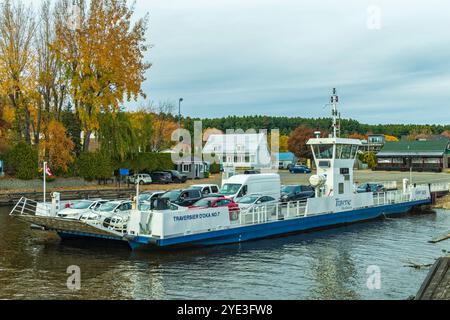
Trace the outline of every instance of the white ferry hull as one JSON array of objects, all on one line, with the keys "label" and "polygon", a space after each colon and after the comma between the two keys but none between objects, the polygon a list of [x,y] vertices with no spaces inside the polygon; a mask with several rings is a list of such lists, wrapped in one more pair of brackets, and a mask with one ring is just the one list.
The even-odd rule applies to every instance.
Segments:
[{"label": "white ferry hull", "polygon": [[343,225],[376,219],[385,216],[401,215],[409,212],[415,207],[430,204],[430,199],[415,201],[361,209],[343,212],[295,218],[293,219],[276,221],[259,224],[190,235],[161,239],[145,236],[128,237],[127,239],[132,250],[156,247],[161,247],[166,248],[175,247],[206,246],[236,243],[272,237],[289,235],[289,234],[313,231],[319,229],[331,228]]}]

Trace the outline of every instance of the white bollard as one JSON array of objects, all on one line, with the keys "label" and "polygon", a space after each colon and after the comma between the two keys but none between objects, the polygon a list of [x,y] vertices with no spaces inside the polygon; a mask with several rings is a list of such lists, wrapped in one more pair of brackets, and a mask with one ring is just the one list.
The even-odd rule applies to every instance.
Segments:
[{"label": "white bollard", "polygon": [[56,217],[58,212],[61,210],[60,205],[60,193],[58,192],[53,192],[51,196],[52,196],[51,217]]},{"label": "white bollard", "polygon": [[403,193],[407,193],[409,188],[409,179],[405,179],[407,178],[403,179]]}]

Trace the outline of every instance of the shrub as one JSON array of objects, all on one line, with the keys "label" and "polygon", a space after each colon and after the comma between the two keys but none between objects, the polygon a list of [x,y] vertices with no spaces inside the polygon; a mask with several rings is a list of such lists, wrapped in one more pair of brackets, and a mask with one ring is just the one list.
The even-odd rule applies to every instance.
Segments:
[{"label": "shrub", "polygon": [[219,174],[221,172],[221,168],[220,164],[216,163],[212,163],[214,164],[211,164],[209,172],[212,174]]},{"label": "shrub", "polygon": [[78,175],[88,181],[98,180],[107,178],[111,178],[113,175],[113,167],[112,162],[109,156],[99,152],[94,153],[82,153],[76,161],[75,170]]},{"label": "shrub", "polygon": [[174,169],[174,165],[171,158],[171,154],[155,153],[142,153],[137,155],[135,159],[130,160],[116,164],[115,169],[125,168],[130,169],[136,172],[147,172],[149,173],[154,171],[169,170]]},{"label": "shrub", "polygon": [[359,160],[368,165],[370,169],[374,169],[376,167],[377,163],[377,159],[375,153],[371,152],[366,152],[364,153],[359,155]]},{"label": "shrub", "polygon": [[5,160],[5,165],[7,173],[14,176],[19,179],[26,180],[30,180],[34,178],[38,175],[38,152],[31,146],[23,142],[18,142],[7,154]]}]

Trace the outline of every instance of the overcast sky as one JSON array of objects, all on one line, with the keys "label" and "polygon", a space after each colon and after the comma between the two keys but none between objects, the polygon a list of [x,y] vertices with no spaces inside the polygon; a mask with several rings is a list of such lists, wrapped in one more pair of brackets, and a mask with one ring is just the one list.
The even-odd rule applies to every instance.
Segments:
[{"label": "overcast sky", "polygon": [[[176,103],[181,96],[185,99],[182,108],[183,114],[195,117],[215,117],[231,115],[279,115],[313,117],[329,116],[329,111],[323,107],[328,101],[331,88],[336,86],[341,97],[341,110],[343,115],[368,123],[427,123],[450,124],[450,1],[387,1],[343,0],[339,1],[269,0],[137,0],[137,15],[150,14],[149,43],[154,45],[147,58],[153,64],[143,88],[152,101],[170,100]],[[376,12],[379,8],[382,22],[377,30]]]}]

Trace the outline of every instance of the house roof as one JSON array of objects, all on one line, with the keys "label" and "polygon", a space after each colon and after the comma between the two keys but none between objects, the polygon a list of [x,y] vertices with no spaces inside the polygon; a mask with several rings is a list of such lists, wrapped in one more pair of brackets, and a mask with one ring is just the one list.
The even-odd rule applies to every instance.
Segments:
[{"label": "house roof", "polygon": [[391,156],[442,156],[447,153],[450,153],[450,140],[444,139],[443,140],[421,141],[407,141],[391,142],[387,142],[377,156],[384,157]]},{"label": "house roof", "polygon": [[279,160],[280,161],[294,161],[296,157],[295,156],[293,153],[289,152],[283,152],[278,154]]},{"label": "house roof", "polygon": [[203,149],[203,153],[221,153],[225,154],[244,153],[254,153],[258,152],[258,147],[265,146],[268,150],[266,135],[262,133],[258,134],[227,134],[221,135],[213,134],[209,136],[208,141]]}]

